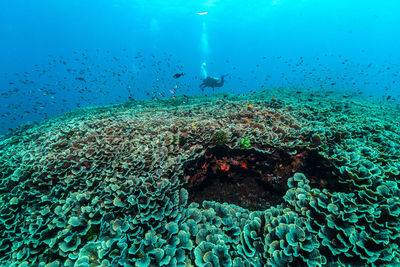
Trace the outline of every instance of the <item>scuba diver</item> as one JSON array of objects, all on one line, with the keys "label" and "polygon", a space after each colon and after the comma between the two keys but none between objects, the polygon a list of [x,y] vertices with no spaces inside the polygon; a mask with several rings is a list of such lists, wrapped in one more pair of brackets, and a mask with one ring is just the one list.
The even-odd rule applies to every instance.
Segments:
[{"label": "scuba diver", "polygon": [[221,75],[221,77],[220,78],[208,76],[207,72],[205,68],[207,63],[203,62],[201,68],[202,73],[204,78],[203,77],[203,81],[200,85],[200,87],[203,93],[206,87],[211,87],[214,91],[215,87],[222,87],[224,83],[224,78],[228,75]]},{"label": "scuba diver", "polygon": [[200,88],[201,88],[203,92],[206,87],[210,87],[213,88],[214,91],[215,87],[222,87],[224,83],[224,77],[227,75],[221,75],[221,77],[220,78],[210,77],[210,76],[205,78],[201,84],[200,83]]}]

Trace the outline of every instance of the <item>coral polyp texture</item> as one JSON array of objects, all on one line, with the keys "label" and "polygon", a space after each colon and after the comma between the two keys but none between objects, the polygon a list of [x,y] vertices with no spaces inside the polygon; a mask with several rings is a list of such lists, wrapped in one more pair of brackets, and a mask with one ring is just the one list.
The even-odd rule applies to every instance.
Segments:
[{"label": "coral polyp texture", "polygon": [[3,137],[0,142],[0,262],[2,266],[302,266],[400,266],[400,187],[400,121],[394,107],[375,104],[365,99],[352,99],[307,93],[295,94],[290,88],[260,92],[246,96],[218,95],[211,97],[179,97],[158,101],[139,101],[113,106],[78,110],[41,123],[26,125]]}]

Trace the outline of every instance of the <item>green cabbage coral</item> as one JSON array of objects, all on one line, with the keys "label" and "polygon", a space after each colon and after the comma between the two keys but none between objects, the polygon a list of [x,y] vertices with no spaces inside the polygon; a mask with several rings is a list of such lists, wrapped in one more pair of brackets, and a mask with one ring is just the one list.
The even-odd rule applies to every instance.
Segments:
[{"label": "green cabbage coral", "polygon": [[240,144],[242,149],[249,149],[247,148],[251,147],[251,142],[249,138],[245,137],[240,140]]}]

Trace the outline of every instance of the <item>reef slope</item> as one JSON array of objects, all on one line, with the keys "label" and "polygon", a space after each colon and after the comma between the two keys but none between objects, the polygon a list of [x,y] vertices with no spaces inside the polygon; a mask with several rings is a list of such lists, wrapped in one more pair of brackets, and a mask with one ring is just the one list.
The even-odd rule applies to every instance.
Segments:
[{"label": "reef slope", "polygon": [[394,106],[374,103],[368,100],[305,92],[300,94],[291,89],[276,89],[245,96],[219,95],[208,97],[178,97],[157,102],[137,101],[115,106],[83,109],[43,122],[21,127],[0,140],[0,263],[9,266],[262,266],[366,266],[400,265],[400,199],[399,179],[400,171],[400,122]]}]

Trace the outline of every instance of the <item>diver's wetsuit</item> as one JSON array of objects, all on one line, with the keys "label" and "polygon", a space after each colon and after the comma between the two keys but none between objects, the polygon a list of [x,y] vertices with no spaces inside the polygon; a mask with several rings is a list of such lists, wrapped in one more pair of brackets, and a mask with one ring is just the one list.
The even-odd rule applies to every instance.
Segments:
[{"label": "diver's wetsuit", "polygon": [[202,84],[200,84],[200,88],[202,89],[202,93],[206,87],[210,87],[213,88],[214,91],[215,87],[222,87],[224,83],[224,79],[225,75],[221,75],[221,77],[220,79],[212,77],[208,77],[204,79],[203,80]]}]

